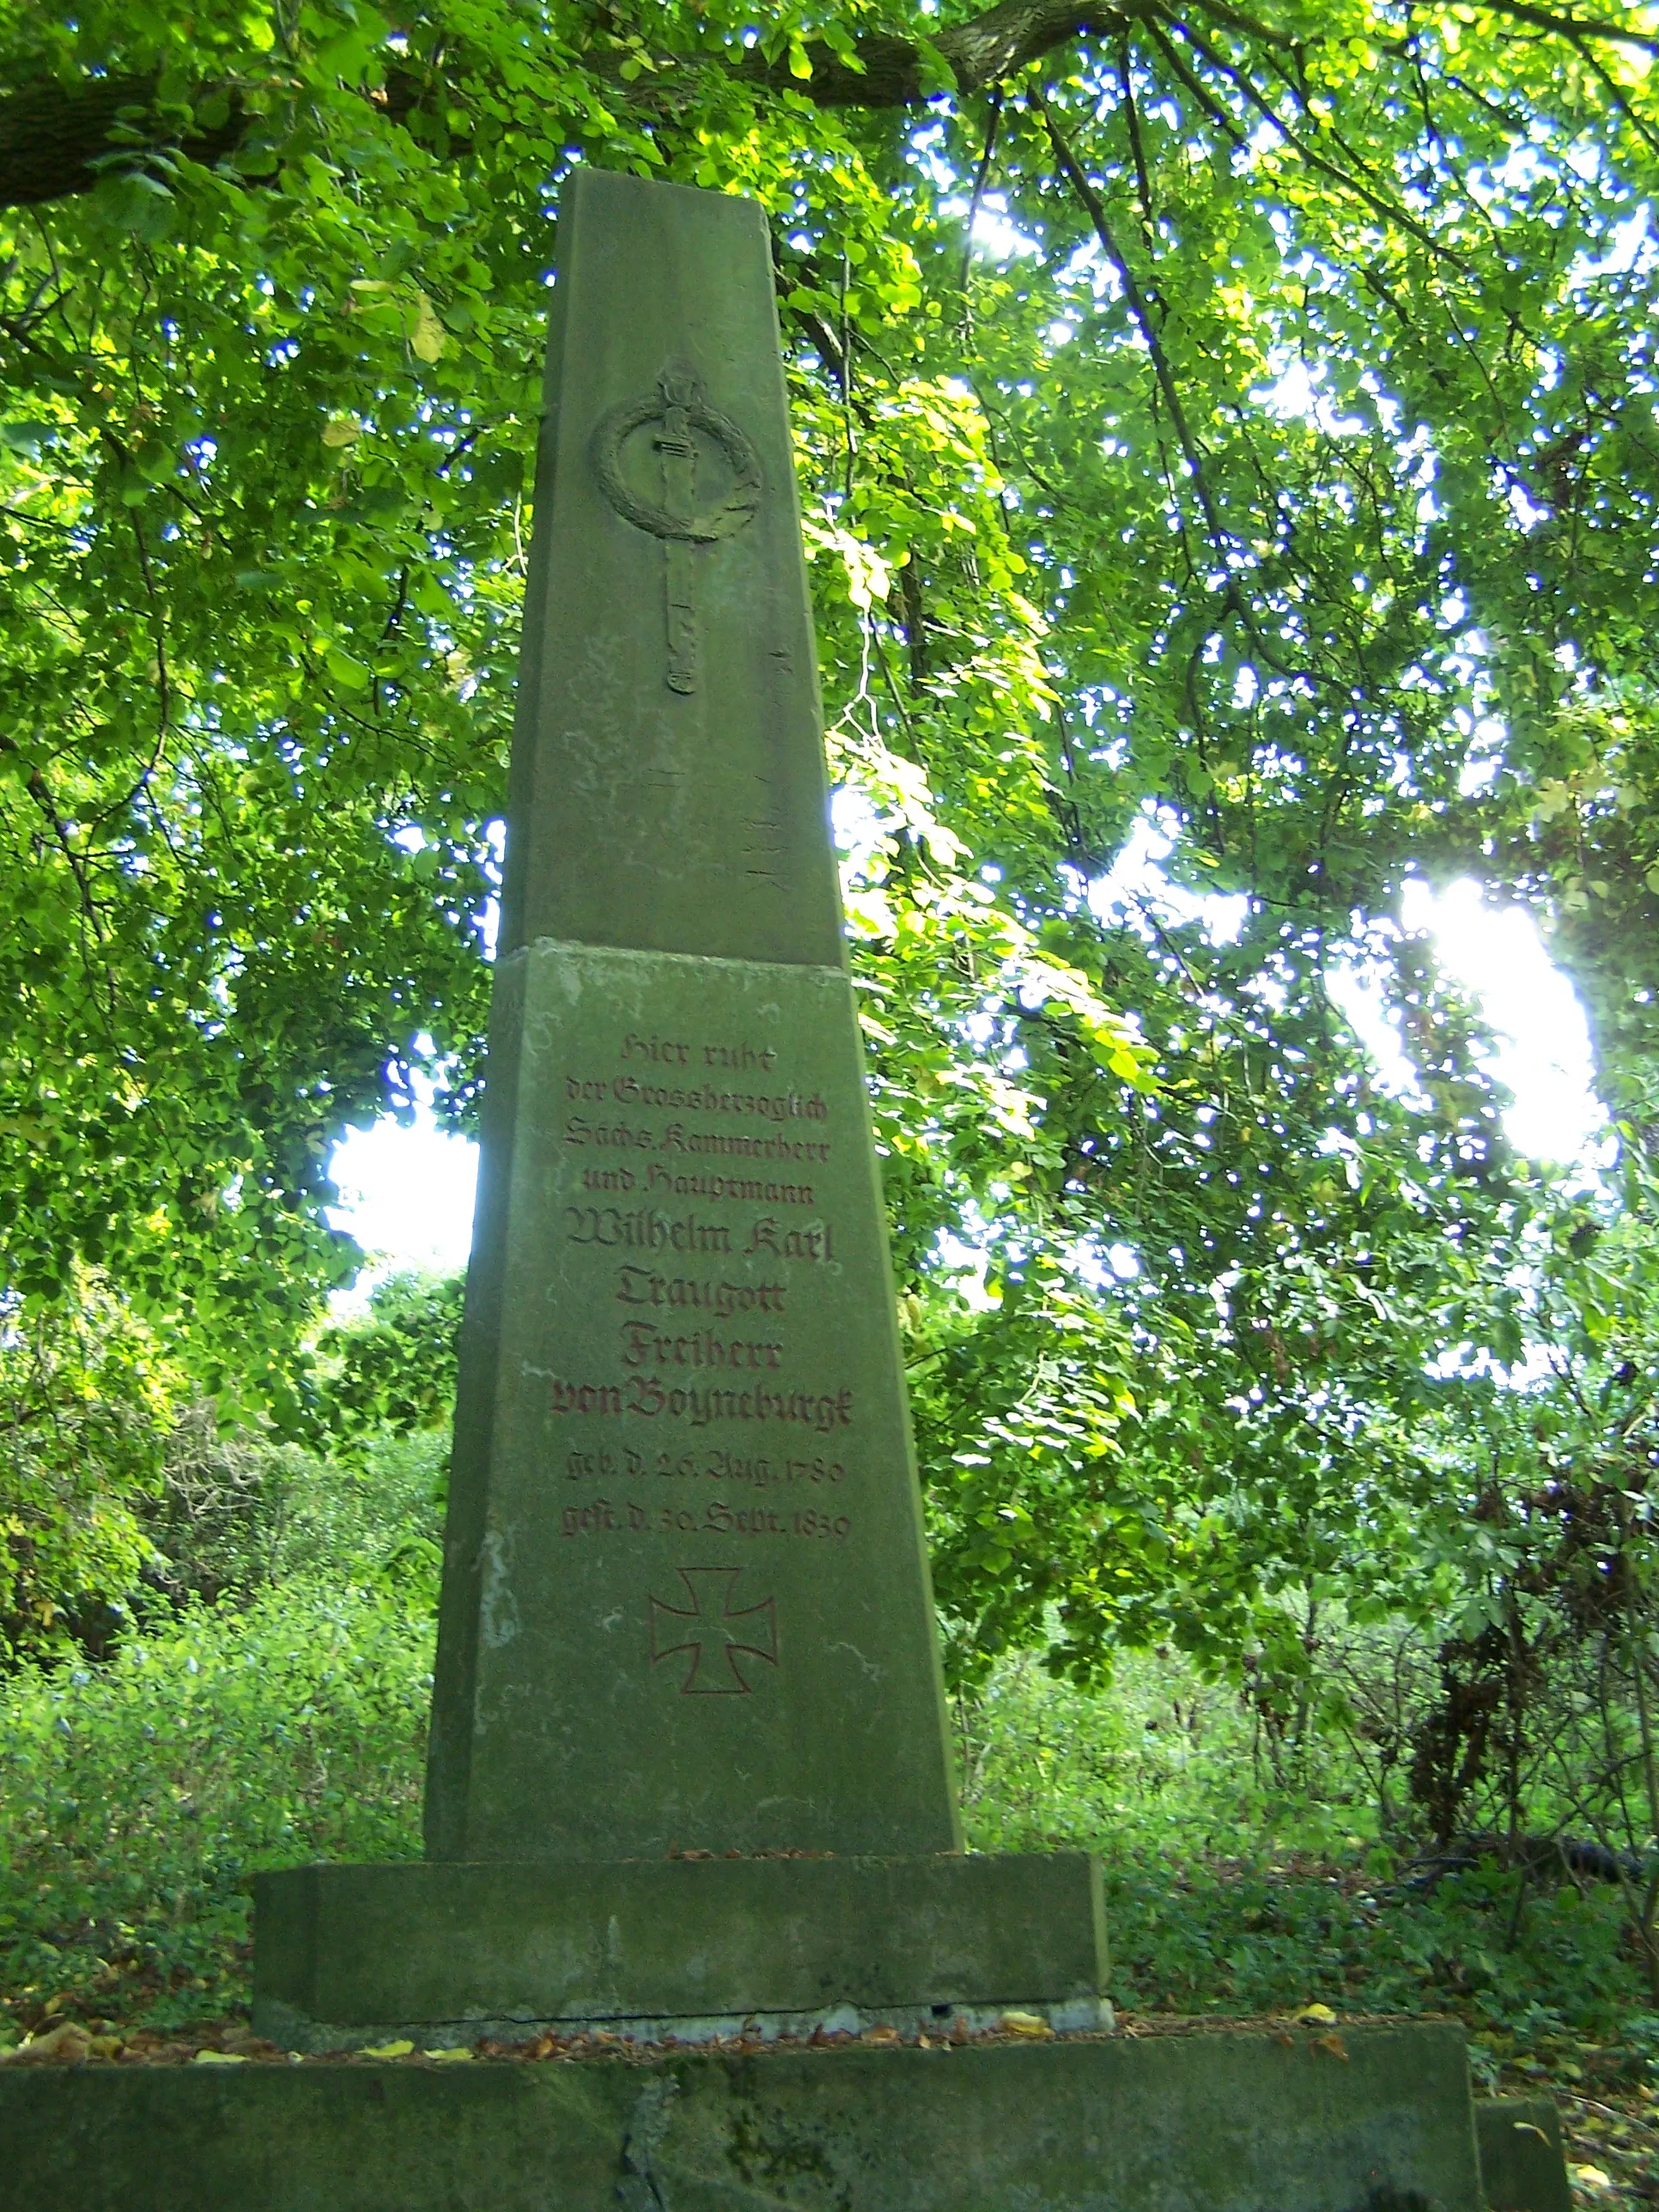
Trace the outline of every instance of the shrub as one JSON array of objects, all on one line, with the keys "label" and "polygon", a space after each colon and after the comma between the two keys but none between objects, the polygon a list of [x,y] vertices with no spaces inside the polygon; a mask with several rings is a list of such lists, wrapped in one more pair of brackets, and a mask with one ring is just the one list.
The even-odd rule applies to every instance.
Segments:
[{"label": "shrub", "polygon": [[316,1858],[392,1859],[416,1854],[433,1635],[428,1610],[396,1589],[339,1583],[313,1573],[259,1593],[243,1611],[197,1605],[96,1668],[23,1667],[0,1687],[0,1973],[15,2023],[31,2027],[54,1997],[80,2014],[165,2026],[245,2003],[249,1875],[258,1869]]}]

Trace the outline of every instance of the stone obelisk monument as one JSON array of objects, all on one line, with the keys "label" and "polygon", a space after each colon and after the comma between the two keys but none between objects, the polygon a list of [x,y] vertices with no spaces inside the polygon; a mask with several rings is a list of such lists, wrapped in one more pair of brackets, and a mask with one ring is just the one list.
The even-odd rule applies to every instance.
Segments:
[{"label": "stone obelisk monument", "polygon": [[[842,956],[765,223],[744,201],[581,171],[564,191],[491,1040],[482,1190],[464,1334],[423,1861],[268,1874],[256,1885],[254,2026],[297,2051],[368,2050],[343,2064],[0,2069],[0,2129],[16,2199],[78,2212],[1467,2212],[1566,2201],[1559,2151],[1522,2173],[1515,2145],[1550,2148],[1534,2106],[1488,2108],[1492,2190],[1484,2194],[1461,2029],[1430,2021],[1134,2037],[1042,2032],[1104,2027],[1099,1883],[1084,1856],[966,1856],[958,1850],[920,1517],[851,993]],[[484,2037],[586,2063],[431,2064]]]},{"label": "stone obelisk monument", "polygon": [[528,599],[489,1065],[483,1179],[466,1323],[427,1809],[434,1858],[659,1858],[673,1849],[936,1852],[957,1846],[921,1521],[830,842],[812,646],[764,223],[754,204],[582,172],[566,195]]},{"label": "stone obelisk monument", "polygon": [[257,1943],[259,2017],[292,2039],[586,2019],[690,2028],[753,2014],[792,2026],[845,2009],[1024,2006],[1093,2024],[1104,1962],[1097,1881],[1085,1857],[963,1857],[883,1218],[831,846],[814,656],[764,216],[752,202],[582,170],[565,190],[549,355],[489,1060],[480,1195],[465,1322],[428,1772],[426,1863],[397,1869],[305,1869],[264,1881]]}]

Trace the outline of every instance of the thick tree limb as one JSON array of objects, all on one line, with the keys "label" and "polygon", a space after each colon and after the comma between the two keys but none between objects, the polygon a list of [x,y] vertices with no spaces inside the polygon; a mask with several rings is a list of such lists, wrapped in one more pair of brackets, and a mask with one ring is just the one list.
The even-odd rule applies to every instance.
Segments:
[{"label": "thick tree limb", "polygon": [[70,88],[47,79],[9,95],[0,106],[0,194],[11,204],[26,204],[87,189],[94,179],[87,163],[112,147],[112,135],[123,109],[149,105],[153,88],[149,82],[125,76],[92,80]]},{"label": "thick tree limb", "polygon": [[[732,73],[744,82],[798,94],[821,107],[888,108],[917,104],[939,89],[936,57],[947,65],[959,94],[985,94],[1005,83],[1030,64],[1085,35],[1119,39],[1135,25],[1177,26],[1189,12],[1274,46],[1291,44],[1285,35],[1225,0],[1192,0],[1188,10],[1159,0],[1000,0],[972,20],[941,29],[928,50],[902,36],[876,33],[855,42],[856,66],[821,44],[808,46],[811,76],[795,77],[786,58],[770,61],[752,52],[733,60]],[[183,131],[153,116],[154,80],[91,76],[71,85],[44,78],[0,97],[0,207],[38,204],[90,190],[111,153],[178,150],[208,163],[234,149],[250,123],[232,85],[216,88],[228,99],[228,113],[211,126]],[[1612,42],[1659,52],[1659,40],[1615,22],[1559,12],[1527,0],[1491,0],[1495,11],[1512,21],[1573,43]],[[382,112],[400,118],[419,103],[424,88],[394,68],[377,99]],[[130,125],[148,113],[155,130],[135,143]],[[216,88],[203,86],[198,105]]]},{"label": "thick tree limb", "polygon": [[[0,206],[35,204],[88,191],[98,181],[102,158],[124,150],[144,151],[144,146],[133,147],[130,125],[151,114],[155,93],[154,79],[114,76],[86,79],[70,86],[53,79],[39,80],[0,100]],[[210,129],[181,134],[155,130],[154,148],[177,147],[198,160],[212,161],[240,142],[248,119],[229,89],[226,118]]]},{"label": "thick tree limb", "polygon": [[[131,144],[132,111],[150,111],[154,81],[126,76],[85,79],[74,85],[44,78],[0,99],[0,206],[33,205],[88,191],[98,180],[101,159]],[[953,73],[958,92],[969,94],[992,88],[1034,60],[1085,33],[1115,35],[1155,14],[1158,0],[1000,0],[983,15],[941,32],[933,46]],[[860,68],[851,67],[824,46],[811,46],[811,76],[797,79],[784,62],[747,54],[733,64],[739,79],[771,88],[794,90],[820,106],[894,107],[920,102],[935,88],[926,57],[915,41],[878,34],[857,42]],[[155,123],[154,149],[173,148],[210,162],[236,146],[249,122],[231,88],[222,88],[229,94],[229,115],[212,128],[184,134]],[[382,112],[401,116],[416,102],[420,88],[394,71],[388,76]]]},{"label": "thick tree limb", "polygon": [[[972,94],[1000,84],[1030,62],[1087,33],[1113,36],[1158,13],[1156,0],[1004,0],[970,21],[941,31],[933,45],[951,67],[958,93]],[[930,89],[925,56],[913,41],[884,34],[859,40],[854,46],[861,68],[854,69],[823,46],[809,46],[811,77],[797,79],[784,59],[771,63],[753,56],[739,65],[738,74],[747,81],[799,92],[819,106],[888,106],[914,104],[926,98]]]}]

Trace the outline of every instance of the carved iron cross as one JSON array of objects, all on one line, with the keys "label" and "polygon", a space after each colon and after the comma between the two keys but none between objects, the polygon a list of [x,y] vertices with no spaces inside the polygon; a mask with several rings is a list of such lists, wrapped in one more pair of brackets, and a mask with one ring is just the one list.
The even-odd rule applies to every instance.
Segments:
[{"label": "carved iron cross", "polygon": [[732,1603],[740,1567],[719,1568],[680,1568],[676,1571],[690,1601],[687,1607],[671,1606],[653,1595],[649,1598],[650,1657],[653,1666],[674,1655],[690,1652],[691,1661],[680,1690],[683,1695],[752,1695],[752,1687],[738,1660],[778,1664],[778,1644],[775,1597],[740,1609]]},{"label": "carved iron cross", "polygon": [[[663,540],[665,567],[666,684],[675,692],[686,696],[698,690],[701,672],[696,598],[696,550],[734,535],[753,520],[764,488],[758,459],[744,434],[731,418],[708,404],[702,381],[691,368],[678,362],[665,367],[653,392],[611,409],[593,433],[592,454],[602,491],[622,519]],[[653,501],[637,494],[623,473],[623,455],[629,438],[648,423],[658,426],[652,442],[660,459],[661,500]],[[698,432],[724,456],[733,481],[723,497],[701,507],[697,506]]]}]

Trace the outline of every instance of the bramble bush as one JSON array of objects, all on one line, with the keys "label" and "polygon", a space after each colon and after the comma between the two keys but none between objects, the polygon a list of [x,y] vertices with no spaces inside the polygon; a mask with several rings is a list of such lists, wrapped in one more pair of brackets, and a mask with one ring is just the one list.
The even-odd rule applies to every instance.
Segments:
[{"label": "bramble bush", "polygon": [[1546,1878],[1487,1858],[1444,1872],[1409,1833],[1382,1833],[1372,1773],[1333,1729],[1312,1729],[1294,1756],[1268,1754],[1259,1716],[1227,1686],[1206,1682],[1168,1654],[1126,1656],[1109,1690],[1092,1692],[1050,1678],[1028,1654],[1001,1664],[977,1699],[957,1706],[969,1843],[982,1850],[1090,1848],[1104,1859],[1114,1997],[1129,2010],[1252,2014],[1323,2002],[1340,2011],[1455,2012],[1470,2025],[1479,2072],[1534,2057],[1605,2078],[1636,2078],[1659,2051],[1659,2025],[1620,1891],[1607,1881]]}]

